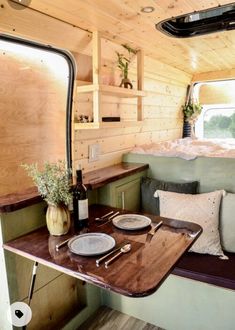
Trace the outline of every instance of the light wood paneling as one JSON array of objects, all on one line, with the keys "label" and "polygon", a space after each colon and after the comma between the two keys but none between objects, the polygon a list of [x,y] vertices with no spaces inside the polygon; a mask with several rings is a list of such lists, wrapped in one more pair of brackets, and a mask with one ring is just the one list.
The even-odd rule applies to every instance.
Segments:
[{"label": "light wood paneling", "polygon": [[[78,51],[84,53],[91,40],[91,33],[83,31],[66,23],[66,19],[58,20],[53,18],[53,14],[49,17],[40,13],[40,12],[25,8],[22,10],[13,9],[7,0],[2,0],[0,10],[0,24],[1,32],[5,32],[29,39],[35,40],[53,46],[64,48],[76,52]],[[44,10],[46,9],[44,5]],[[66,13],[65,9],[64,13]]]},{"label": "light wood paneling", "polygon": [[[120,116],[123,122],[103,125],[99,130],[82,130],[76,131],[73,137],[74,158],[75,164],[82,163],[86,171],[107,165],[111,165],[120,161],[124,152],[128,152],[135,145],[173,138],[181,136],[182,124],[181,106],[184,101],[187,85],[191,79],[191,75],[174,66],[174,62],[162,61],[162,53],[158,59],[148,56],[144,56],[144,67],[142,61],[141,68],[144,78],[144,88],[147,93],[146,97],[142,99],[143,105],[143,121],[136,125],[137,111],[137,99],[126,99],[110,96],[101,96],[101,116]],[[74,53],[78,66],[77,79],[81,80],[80,85],[84,80],[91,81],[92,70],[91,51],[91,39],[90,34],[75,27],[43,14],[44,13],[60,18],[65,3],[60,0],[56,3],[49,1],[35,1],[31,3],[31,7],[43,12],[42,13],[26,8],[22,10],[13,10],[7,2],[3,0],[3,6],[0,10],[2,30],[9,32],[13,30],[15,34],[66,48]],[[117,61],[116,50],[124,50],[118,44],[102,38],[101,43],[102,59],[98,65],[101,73],[101,82],[113,85],[118,85],[120,81],[120,73],[117,69]],[[99,19],[103,18],[103,12],[107,9],[103,22],[109,21],[113,28],[108,31],[119,27],[122,31],[124,23],[126,29],[129,23],[125,19],[126,8],[128,15],[141,6],[140,0],[136,4],[129,2],[120,4],[114,1],[107,3],[97,1],[93,4],[95,9],[99,5],[98,13]],[[76,1],[70,0],[63,11],[64,15],[63,20],[72,23],[73,16],[76,12],[76,24],[81,23],[80,16],[86,14],[81,26],[91,30],[100,24],[101,20],[93,20],[96,16],[96,11],[91,11],[91,3],[87,1]],[[75,102],[75,118],[78,113],[83,114],[90,114],[93,106],[92,93],[80,95]],[[88,162],[88,146],[97,140],[101,145],[100,161],[92,163]],[[130,68],[130,74],[134,87],[137,87],[136,60],[134,58]],[[139,48],[148,42],[149,46],[156,43],[148,40],[148,34],[146,29],[146,41],[142,44],[141,32],[138,36],[138,43],[134,44],[130,38],[130,44]],[[122,9],[119,18],[119,22],[108,13],[112,8]],[[29,30],[29,25],[32,20],[40,22],[40,27],[46,25],[47,29],[38,31],[33,24]],[[159,12],[164,13],[168,4],[161,3],[157,6],[162,8]],[[131,24],[136,27],[138,20],[135,16],[131,16]],[[48,102],[41,97],[41,107],[48,107]],[[161,47],[158,47],[158,55],[164,45],[161,38]],[[177,57],[173,47],[169,53]],[[131,36],[133,31],[128,28],[131,33],[126,33],[127,37]],[[140,22],[146,20],[141,13]],[[35,149],[35,154],[39,154],[41,150]],[[59,100],[53,106],[57,106],[60,102]],[[40,147],[45,150],[43,142]],[[34,97],[35,105],[39,104]],[[89,24],[91,16],[93,24]],[[125,23],[121,22],[124,16]],[[33,153],[29,157],[33,159]],[[45,141],[42,136],[41,142]]]},{"label": "light wood paneling", "polygon": [[[70,0],[68,3],[61,0],[54,1],[50,0],[35,0],[31,2],[30,6],[35,9],[68,22],[72,24],[92,31],[99,30],[103,35],[111,40],[114,39],[120,43],[129,43],[134,46],[143,48],[146,54],[165,63],[189,73],[221,70],[228,69],[235,66],[235,56],[233,52],[235,35],[233,31],[224,32],[187,39],[179,39],[168,37],[155,29],[155,24],[162,20],[175,16],[221,5],[231,3],[231,1],[225,0],[200,1],[192,0],[188,1],[166,0],[155,1],[151,0],[147,1],[141,0],[136,1],[100,0]],[[147,14],[141,13],[141,8],[149,5],[155,8],[154,12]]]},{"label": "light wood paneling", "polygon": [[[235,32],[231,31],[211,34],[193,38],[179,39],[168,37],[155,29],[155,24],[161,20],[174,16],[218,6],[232,2],[225,0],[206,1],[186,0],[182,1],[162,0],[157,2],[152,0],[147,1],[141,0],[136,1],[98,0],[71,0],[67,2],[60,0],[55,1],[49,0],[33,0],[29,6],[37,11],[33,11],[26,8],[22,10],[14,10],[6,0],[2,0],[3,5],[0,10],[1,24],[1,29],[18,35],[22,35],[62,47],[87,54],[91,54],[91,48],[89,44],[91,35],[75,27],[80,27],[86,30],[94,31],[99,30],[101,34],[111,40],[115,39],[119,43],[128,43],[134,47],[142,48],[147,55],[169,65],[189,73],[193,73],[223,70],[229,70],[235,67],[234,43],[235,39]],[[142,13],[141,8],[148,5],[153,6],[156,10],[149,14]],[[40,15],[40,12],[50,16],[50,20],[44,15]],[[51,19],[51,17],[59,18],[61,22]],[[74,26],[72,30],[69,25],[63,22],[67,22]],[[31,20],[39,24],[30,24]],[[60,28],[60,33],[55,32]],[[10,15],[11,20],[7,19]]]},{"label": "light wood paneling", "polygon": [[[85,171],[85,172],[120,162],[123,153],[130,151],[135,145],[145,144],[163,140],[181,137],[182,131],[182,115],[181,106],[184,102],[186,93],[186,88],[191,79],[190,75],[145,56],[144,61],[144,89],[147,95],[142,99],[143,105],[143,120],[137,124],[137,98],[120,98],[116,96],[110,96],[102,95],[101,100],[101,116],[121,116],[121,123],[104,123],[100,129],[96,130],[79,130],[75,132],[74,153],[74,162],[76,168],[80,163]],[[112,72],[117,78],[117,63],[112,61],[113,49],[121,51],[120,45],[113,47],[111,42],[106,43],[102,53],[105,63],[103,62],[101,78],[108,72]],[[77,117],[79,113],[92,116],[92,93],[86,93],[78,95],[75,106],[75,113]],[[89,145],[96,143],[100,144],[100,157],[99,161],[89,163],[88,154]],[[129,77],[135,85],[137,81],[136,69],[136,60],[131,65]],[[121,78],[115,83],[119,84]],[[109,54],[110,60],[106,59]],[[79,65],[83,66],[82,61]]]},{"label": "light wood paneling", "polygon": [[[183,119],[181,107],[185,100],[186,88],[191,79],[190,75],[145,56],[144,61],[144,86],[146,95],[143,99],[143,120],[137,124],[137,99],[124,98],[102,95],[101,100],[101,116],[121,116],[121,122],[117,123],[103,123],[101,128],[96,130],[78,130],[75,132],[74,151],[74,164],[76,168],[80,163],[85,172],[93,170],[117,163],[121,160],[123,153],[129,152],[134,146],[138,145],[151,143],[168,139],[179,138],[182,134],[182,123]],[[79,94],[75,106],[75,114],[92,115],[92,95],[87,93],[85,94]],[[89,145],[97,143],[100,145],[100,157],[98,161],[89,163],[88,154]],[[136,62],[131,64],[130,78],[134,83],[137,81],[136,70]],[[106,73],[109,69],[108,64],[114,70],[116,64],[111,61],[106,61],[106,65],[102,70]],[[105,50],[111,54],[110,50],[106,45]]]},{"label": "light wood paneling", "polygon": [[235,79],[235,69],[230,68],[232,69],[228,70],[225,70],[209,72],[194,74],[192,78],[192,82],[212,81],[215,80],[233,79]]}]

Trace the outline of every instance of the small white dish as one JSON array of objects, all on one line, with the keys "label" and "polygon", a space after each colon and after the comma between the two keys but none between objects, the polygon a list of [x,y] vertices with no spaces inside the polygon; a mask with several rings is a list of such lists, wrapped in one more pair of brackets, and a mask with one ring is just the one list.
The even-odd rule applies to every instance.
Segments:
[{"label": "small white dish", "polygon": [[112,221],[114,226],[115,226],[118,228],[126,230],[139,230],[148,227],[150,224],[151,226],[151,219],[145,216],[137,214],[123,214],[125,215],[120,215],[115,217]]},{"label": "small white dish", "polygon": [[114,238],[109,235],[102,233],[85,233],[87,234],[82,234],[73,238],[68,242],[68,246],[71,252],[83,256],[94,256],[102,254],[107,252],[111,250],[115,247],[116,242],[115,242]]}]

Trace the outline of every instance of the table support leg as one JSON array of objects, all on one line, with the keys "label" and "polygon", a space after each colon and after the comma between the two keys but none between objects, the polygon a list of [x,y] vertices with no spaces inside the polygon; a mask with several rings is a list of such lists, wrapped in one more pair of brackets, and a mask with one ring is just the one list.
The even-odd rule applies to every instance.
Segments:
[{"label": "table support leg", "polygon": [[36,262],[35,260],[33,267],[32,275],[31,276],[31,280],[28,296],[28,305],[30,306],[31,301],[32,299],[33,293],[36,277],[37,270],[38,264],[37,260]]},{"label": "table support leg", "polygon": [[[32,299],[34,288],[37,272],[38,263],[36,260],[34,263],[32,272],[30,285],[28,295],[28,305],[30,306],[31,301]],[[28,327],[24,326],[22,328],[23,330],[27,330],[25,329]]]}]

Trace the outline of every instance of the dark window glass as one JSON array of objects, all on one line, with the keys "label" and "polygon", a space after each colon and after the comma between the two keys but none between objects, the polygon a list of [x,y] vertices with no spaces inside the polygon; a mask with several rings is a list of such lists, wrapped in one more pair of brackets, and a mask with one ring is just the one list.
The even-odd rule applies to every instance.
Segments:
[{"label": "dark window glass", "polygon": [[235,4],[231,4],[229,5],[219,6],[219,7],[196,12],[180,16],[166,20],[159,22],[161,23],[156,24],[156,28],[162,32],[170,36],[183,38],[196,36],[221,31],[227,30],[231,30],[235,29]]}]

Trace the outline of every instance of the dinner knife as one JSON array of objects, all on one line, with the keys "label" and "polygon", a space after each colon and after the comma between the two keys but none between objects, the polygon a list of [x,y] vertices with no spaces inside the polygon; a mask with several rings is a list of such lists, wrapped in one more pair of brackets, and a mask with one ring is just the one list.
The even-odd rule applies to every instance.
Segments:
[{"label": "dinner knife", "polygon": [[56,247],[56,251],[60,251],[58,250],[65,245],[66,245],[66,242],[67,244],[69,240],[76,236],[77,235],[70,237],[69,238],[65,240],[60,243],[56,244],[55,249]]},{"label": "dinner knife", "polygon": [[153,236],[157,230],[163,223],[163,221],[160,221],[157,225],[152,227],[151,230],[146,234],[149,234]]},{"label": "dinner knife", "polygon": [[102,221],[106,220],[106,218],[114,213],[114,211],[112,211],[100,217],[96,217],[95,220],[96,221]]},{"label": "dinner knife", "polygon": [[107,221],[101,224],[100,224],[96,226],[100,227],[108,223],[109,222],[120,213],[119,211],[115,213],[109,217]]}]

